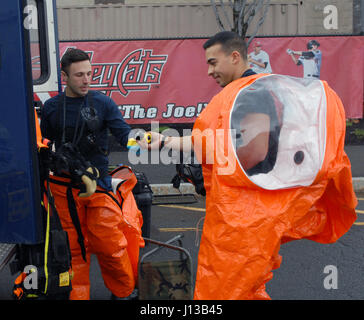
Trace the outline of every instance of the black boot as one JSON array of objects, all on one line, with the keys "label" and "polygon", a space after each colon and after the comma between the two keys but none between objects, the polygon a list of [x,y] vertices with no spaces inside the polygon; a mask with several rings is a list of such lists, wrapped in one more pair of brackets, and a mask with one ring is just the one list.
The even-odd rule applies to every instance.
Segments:
[{"label": "black boot", "polygon": [[118,297],[113,294],[111,294],[111,300],[138,300],[138,289],[134,289],[132,293],[129,296],[125,297]]}]

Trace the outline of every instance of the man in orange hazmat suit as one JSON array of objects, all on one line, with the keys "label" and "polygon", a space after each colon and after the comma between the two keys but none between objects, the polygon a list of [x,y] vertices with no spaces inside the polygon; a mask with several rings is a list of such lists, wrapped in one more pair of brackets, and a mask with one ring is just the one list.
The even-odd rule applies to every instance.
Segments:
[{"label": "man in orange hazmat suit", "polygon": [[[353,189],[350,162],[344,151],[345,117],[343,106],[337,94],[323,81],[290,77],[281,75],[255,74],[248,67],[245,42],[234,32],[220,32],[203,44],[209,73],[224,89],[211,100],[196,121],[191,136],[177,137],[168,137],[152,132],[152,142],[148,148],[165,147],[187,151],[192,147],[202,167],[206,192],[206,214],[199,252],[194,299],[270,299],[264,284],[272,278],[272,270],[280,266],[281,259],[279,252],[280,244],[296,239],[309,239],[322,243],[333,243],[348,231],[356,218],[355,209],[357,202]],[[147,147],[146,142],[141,141],[142,147]]]},{"label": "man in orange hazmat suit", "polygon": [[[142,218],[131,191],[137,180],[128,170],[122,170],[126,174],[116,173],[119,184],[114,185],[112,176],[108,174],[108,129],[122,146],[126,146],[130,128],[125,122],[116,104],[108,97],[98,92],[89,91],[92,73],[90,59],[87,53],[78,49],[69,49],[63,56],[61,60],[62,75],[67,85],[63,93],[46,101],[42,110],[41,123],[41,130],[44,137],[54,142],[57,158],[56,173],[50,178],[50,186],[63,228],[68,234],[71,249],[73,274],[71,299],[85,300],[90,298],[89,266],[91,253],[96,253],[105,284],[115,297],[128,297],[136,286],[137,276],[137,264],[139,253],[139,247],[144,245],[141,233]],[[95,182],[93,190],[83,192],[84,182],[89,178]],[[97,168],[97,175],[92,172],[91,168]]]}]

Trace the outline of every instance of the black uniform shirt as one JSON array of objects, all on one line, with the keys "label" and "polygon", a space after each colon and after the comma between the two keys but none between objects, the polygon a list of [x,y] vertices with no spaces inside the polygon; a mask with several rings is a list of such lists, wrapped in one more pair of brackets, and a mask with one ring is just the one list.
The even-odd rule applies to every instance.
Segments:
[{"label": "black uniform shirt", "polygon": [[[91,107],[94,109],[98,120],[98,127],[95,140],[97,147],[85,155],[86,160],[90,161],[92,165],[98,168],[101,178],[97,180],[99,185],[107,190],[111,190],[111,177],[107,175],[109,162],[108,157],[108,129],[122,146],[126,146],[127,144],[130,127],[124,120],[117,106],[113,100],[105,95],[96,91],[88,93],[87,97],[74,98],[66,97],[66,113],[65,122],[66,142],[72,142],[74,137],[81,138],[78,146],[85,147],[84,138],[80,137],[83,119],[80,115],[80,108]],[[60,146],[62,142],[63,124],[64,120],[62,103],[64,96],[63,93],[46,101],[42,109],[41,120],[41,129],[43,137],[55,142],[56,150]],[[86,124],[83,131],[83,136],[86,136],[89,132]],[[92,99],[86,98],[92,93]],[[77,129],[75,135],[75,128],[79,128]]]}]

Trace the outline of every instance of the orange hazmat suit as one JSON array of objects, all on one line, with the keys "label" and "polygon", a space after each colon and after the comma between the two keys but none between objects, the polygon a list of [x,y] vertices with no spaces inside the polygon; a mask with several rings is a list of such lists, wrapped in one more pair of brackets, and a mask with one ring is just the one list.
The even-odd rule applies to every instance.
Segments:
[{"label": "orange hazmat suit", "polygon": [[145,246],[141,235],[142,215],[136,204],[132,191],[137,181],[133,172],[129,169],[124,169],[128,172],[115,173],[117,185],[115,185],[114,192],[108,192],[99,187],[94,194],[88,197],[78,197],[80,190],[76,188],[71,188],[75,202],[86,249],[86,262],[82,256],[77,231],[70,215],[67,198],[67,191],[69,179],[61,177],[51,176],[50,185],[63,228],[67,231],[70,243],[72,258],[72,270],[74,274],[72,282],[71,300],[90,300],[90,283],[89,278],[90,254],[93,253],[97,256],[105,285],[113,294],[119,297],[125,297],[131,294],[137,283],[137,267],[140,247]]},{"label": "orange hazmat suit", "polygon": [[[350,162],[344,151],[345,126],[345,114],[341,100],[325,81],[302,79],[279,75],[269,75],[259,74],[235,80],[214,97],[196,121],[192,133],[192,139],[196,156],[202,165],[206,195],[206,214],[199,252],[194,299],[270,299],[264,284],[272,278],[272,270],[280,266],[281,259],[279,252],[281,244],[296,239],[309,239],[322,243],[333,243],[347,232],[356,219],[355,209],[357,202],[353,189]],[[261,105],[274,104],[274,110],[263,112],[276,118],[274,126],[279,128],[275,137],[276,145],[275,154],[269,164],[264,171],[251,173],[250,169],[244,167],[239,157],[239,148],[250,141],[248,130],[236,133],[247,113],[259,112]],[[251,129],[259,134],[261,130],[255,126]],[[268,92],[271,99],[264,100]]]}]

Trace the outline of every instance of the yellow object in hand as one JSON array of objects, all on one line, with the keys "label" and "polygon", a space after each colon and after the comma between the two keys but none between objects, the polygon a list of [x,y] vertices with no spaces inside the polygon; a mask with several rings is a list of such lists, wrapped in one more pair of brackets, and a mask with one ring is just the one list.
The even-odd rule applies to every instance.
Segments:
[{"label": "yellow object in hand", "polygon": [[[132,150],[138,153],[136,154],[139,155],[141,151],[140,147],[137,141],[138,141],[141,139],[141,135],[136,135],[136,138],[131,138],[128,140],[127,147],[130,150]],[[150,144],[152,139],[151,133],[144,133],[144,137],[147,143]]]},{"label": "yellow object in hand", "polygon": [[144,137],[146,140],[148,144],[150,144],[152,139],[151,133],[146,133],[145,132]]},{"label": "yellow object in hand", "polygon": [[128,140],[127,146],[128,148],[137,147],[138,147],[138,144],[136,140],[137,139],[131,138]]},{"label": "yellow object in hand", "polygon": [[[147,132],[145,133],[144,134],[144,138],[148,144],[150,144],[152,139],[152,136],[150,132],[149,133]],[[137,141],[141,140],[141,136],[139,135],[137,135],[136,138]]]}]

